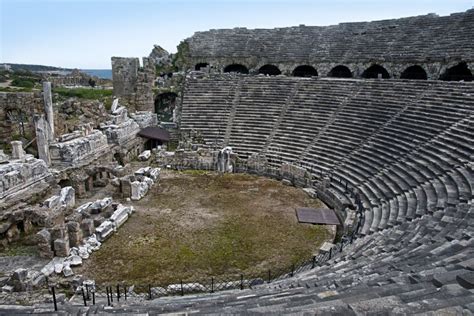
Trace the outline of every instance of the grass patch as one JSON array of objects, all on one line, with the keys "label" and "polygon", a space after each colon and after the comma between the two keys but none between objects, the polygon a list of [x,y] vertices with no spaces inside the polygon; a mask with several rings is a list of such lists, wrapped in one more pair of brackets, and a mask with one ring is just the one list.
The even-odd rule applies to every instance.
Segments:
[{"label": "grass patch", "polygon": [[20,88],[4,87],[0,87],[0,92],[31,92],[34,90],[31,88]]},{"label": "grass patch", "polygon": [[297,188],[284,186],[278,181],[240,174],[219,175],[214,173],[197,171],[186,171],[181,173],[168,172],[144,199],[135,204],[137,212],[85,263],[80,272],[101,283],[126,281],[130,284],[149,284],[162,285],[184,281],[195,281],[203,278],[208,279],[212,276],[230,276],[236,278],[242,272],[246,277],[265,276],[268,270],[283,269],[310,257],[324,241],[333,238],[327,227],[299,224],[296,219],[294,207],[317,207],[322,204]]},{"label": "grass patch", "polygon": [[75,97],[85,99],[98,100],[102,100],[112,96],[113,92],[112,90],[99,89],[81,88],[72,88],[58,87],[54,89],[53,88],[53,92],[58,94],[60,96],[67,98],[71,97]]}]

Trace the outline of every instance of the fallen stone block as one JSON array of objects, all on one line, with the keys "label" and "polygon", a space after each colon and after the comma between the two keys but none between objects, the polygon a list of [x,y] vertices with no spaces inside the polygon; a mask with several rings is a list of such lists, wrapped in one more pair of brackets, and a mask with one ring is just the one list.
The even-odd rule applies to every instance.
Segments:
[{"label": "fallen stone block", "polygon": [[87,202],[89,203],[86,203],[77,208],[76,207],[76,212],[81,213],[85,213],[89,210],[91,205],[92,205],[92,202]]},{"label": "fallen stone block", "polygon": [[105,199],[94,201],[90,207],[90,209],[92,214],[96,214],[104,211],[107,207],[111,206],[112,202],[112,198],[110,197],[103,198]]},{"label": "fallen stone block", "polygon": [[112,234],[114,229],[114,225],[113,225],[112,221],[106,220],[100,226],[96,228],[96,232],[98,237],[99,242],[104,240]]},{"label": "fallen stone block", "polygon": [[54,247],[55,255],[59,257],[65,257],[69,256],[69,250],[70,252],[69,244],[68,240],[64,239],[56,239],[54,242]]},{"label": "fallen stone block", "polygon": [[83,233],[83,236],[88,236],[92,235],[95,231],[95,229],[94,220],[90,219],[84,219],[81,224],[81,228]]},{"label": "fallen stone block", "polygon": [[70,266],[68,265],[66,265],[64,266],[62,271],[64,276],[66,277],[70,277],[70,276],[74,275],[74,273]]},{"label": "fallen stone block", "polygon": [[110,218],[110,219],[114,224],[115,229],[118,228],[128,219],[130,211],[128,210],[131,208],[127,207],[126,207],[121,204],[119,204],[116,210],[112,215]]},{"label": "fallen stone block", "polygon": [[[78,255],[71,255],[64,261],[71,266],[78,266],[82,265],[82,258]],[[77,249],[78,252],[78,248],[74,248]]]},{"label": "fallen stone block", "polygon": [[145,182],[134,181],[132,182],[131,183],[131,200],[137,201],[141,199],[145,196],[148,191],[148,184]]},{"label": "fallen stone block", "polygon": [[59,196],[53,195],[55,196],[52,196],[43,202],[43,206],[47,207],[49,209],[53,209],[60,206],[61,205],[61,201],[60,196]]},{"label": "fallen stone block", "polygon": [[81,246],[79,247],[78,248],[78,255],[83,259],[88,259],[90,254],[89,253],[89,252],[86,246]]},{"label": "fallen stone block", "polygon": [[97,240],[97,238],[95,234],[93,234],[88,238],[87,238],[85,242],[89,249],[91,249],[91,251],[96,251],[100,249],[101,243],[101,242]]},{"label": "fallen stone block", "polygon": [[70,209],[74,207],[75,203],[75,191],[73,187],[69,186],[62,188],[60,194],[60,203],[66,206],[66,208]]},{"label": "fallen stone block", "polygon": [[146,150],[143,152],[138,156],[139,160],[143,161],[147,161],[151,156],[151,152],[150,150]]},{"label": "fallen stone block", "polygon": [[152,168],[149,173],[148,176],[154,181],[155,181],[159,178],[161,170],[160,168]]},{"label": "fallen stone block", "polygon": [[13,290],[17,292],[24,291],[26,291],[28,287],[28,270],[23,268],[22,268],[15,270],[11,277],[9,281],[9,285],[13,286]]}]

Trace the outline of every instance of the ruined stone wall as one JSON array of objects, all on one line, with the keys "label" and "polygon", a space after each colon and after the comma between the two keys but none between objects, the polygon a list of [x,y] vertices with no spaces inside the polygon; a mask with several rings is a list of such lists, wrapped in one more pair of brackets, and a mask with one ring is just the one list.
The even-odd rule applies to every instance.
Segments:
[{"label": "ruined stone wall", "polygon": [[21,159],[12,159],[6,164],[0,164],[0,211],[20,201],[26,201],[33,196],[38,195],[49,187],[49,183],[52,179],[52,176],[45,162],[29,155]]},{"label": "ruined stone wall", "polygon": [[152,61],[148,58],[143,58],[143,68],[140,67],[139,58],[112,57],[112,72],[113,80],[114,96],[120,98],[121,104],[125,105],[129,110],[144,111],[153,111],[154,106],[153,91],[153,87],[155,76],[155,67]]},{"label": "ruined stone wall", "polygon": [[41,93],[25,92],[21,92],[17,93],[0,93],[0,146],[3,145],[8,144],[12,139],[20,137],[23,133],[30,137],[34,135],[34,129],[33,114],[43,111],[43,101]]},{"label": "ruined stone wall", "polygon": [[474,10],[469,10],[463,13],[458,13],[443,17],[432,14],[420,16],[371,22],[347,23],[324,27],[302,25],[295,27],[268,29],[251,29],[241,28],[212,30],[204,32],[198,32],[186,40],[189,48],[186,66],[190,69],[199,63],[208,63],[213,67],[221,71],[226,65],[237,63],[245,66],[255,73],[262,65],[269,64],[277,65],[283,74],[289,74],[297,65],[310,65],[316,68],[320,76],[326,76],[333,67],[342,64],[348,66],[356,78],[365,69],[373,63],[382,64],[396,79],[408,65],[419,64],[425,69],[430,79],[436,79],[447,67],[451,67],[462,61],[473,64],[474,58],[474,44],[472,40],[474,25]]}]

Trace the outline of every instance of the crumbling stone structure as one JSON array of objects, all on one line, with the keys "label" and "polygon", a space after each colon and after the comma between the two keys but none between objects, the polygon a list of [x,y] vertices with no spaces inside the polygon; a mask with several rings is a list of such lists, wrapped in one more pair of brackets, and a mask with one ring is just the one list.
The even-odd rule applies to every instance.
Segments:
[{"label": "crumbling stone structure", "polygon": [[46,80],[52,83],[53,86],[65,86],[69,87],[84,86],[90,86],[92,80],[96,86],[98,86],[110,83],[110,80],[97,77],[98,76],[91,76],[78,70],[79,69],[74,69],[72,72],[66,75],[50,75],[46,76]]},{"label": "crumbling stone structure", "polygon": [[143,67],[140,67],[139,58],[112,57],[112,70],[113,78],[114,96],[120,98],[122,103],[131,111],[149,111],[153,112],[154,108],[153,91],[153,87],[155,76],[155,67],[153,62],[148,58],[143,57]]},{"label": "crumbling stone structure", "polygon": [[461,62],[466,62],[469,69],[474,72],[474,60],[471,31],[474,23],[474,9],[468,11],[440,17],[434,14],[398,19],[394,19],[370,22],[346,23],[325,27],[300,25],[295,27],[253,30],[244,28],[210,30],[196,33],[184,41],[186,49],[181,53],[186,54],[185,62],[187,69],[197,70],[206,64],[219,71],[230,71],[258,73],[274,75],[281,73],[287,75],[353,77],[371,77],[370,71],[366,72],[372,66],[383,67],[384,71],[375,71],[375,78],[383,73],[383,77],[399,78],[417,76],[408,67],[419,66],[427,79],[439,79],[449,68],[457,65]]},{"label": "crumbling stone structure", "polygon": [[7,146],[13,138],[23,137],[28,138],[35,134],[35,127],[33,119],[34,113],[38,113],[43,111],[43,99],[40,93],[36,92],[20,92],[14,93],[0,92],[0,145]]}]

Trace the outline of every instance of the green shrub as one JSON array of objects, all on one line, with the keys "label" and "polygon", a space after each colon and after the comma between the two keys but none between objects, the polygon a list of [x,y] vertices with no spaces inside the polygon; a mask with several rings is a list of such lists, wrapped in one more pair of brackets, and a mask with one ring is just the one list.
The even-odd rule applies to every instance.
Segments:
[{"label": "green shrub", "polygon": [[32,88],[35,86],[35,82],[32,80],[30,79],[16,78],[12,81],[11,85],[19,87]]}]

